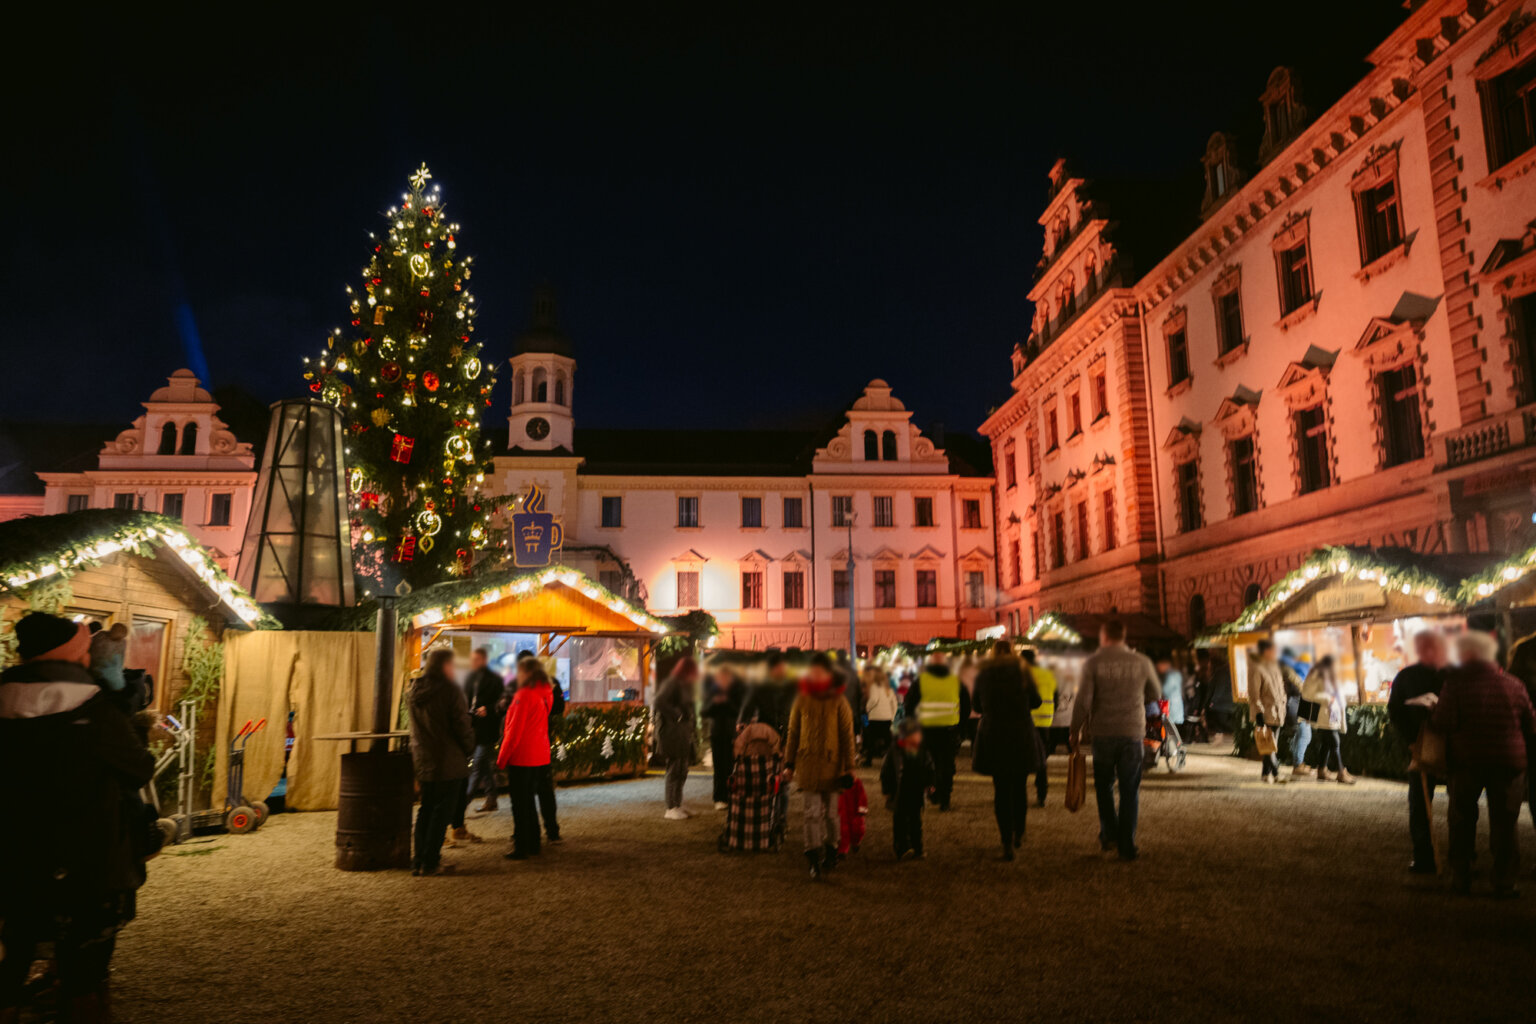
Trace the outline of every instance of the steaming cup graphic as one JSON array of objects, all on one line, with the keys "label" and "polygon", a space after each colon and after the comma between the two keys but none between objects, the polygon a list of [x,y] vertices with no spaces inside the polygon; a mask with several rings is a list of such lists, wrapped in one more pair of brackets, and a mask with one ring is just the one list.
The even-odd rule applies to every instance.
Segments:
[{"label": "steaming cup graphic", "polygon": [[510,541],[514,565],[520,568],[536,568],[549,566],[555,553],[561,550],[563,542],[563,527],[553,515],[544,511],[545,495],[535,484],[525,497],[522,511],[513,514]]}]

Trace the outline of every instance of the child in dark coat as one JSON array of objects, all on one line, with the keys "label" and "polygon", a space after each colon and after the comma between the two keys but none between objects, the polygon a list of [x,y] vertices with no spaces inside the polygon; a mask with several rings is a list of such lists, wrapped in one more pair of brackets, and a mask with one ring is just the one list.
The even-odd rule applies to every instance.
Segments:
[{"label": "child in dark coat", "polygon": [[919,860],[924,856],[922,836],[922,811],[926,796],[934,791],[937,773],[933,758],[922,746],[922,729],[915,719],[906,719],[900,724],[897,742],[886,755],[881,771],[881,784],[887,807],[893,811],[893,838],[896,857],[900,861],[910,850]]}]

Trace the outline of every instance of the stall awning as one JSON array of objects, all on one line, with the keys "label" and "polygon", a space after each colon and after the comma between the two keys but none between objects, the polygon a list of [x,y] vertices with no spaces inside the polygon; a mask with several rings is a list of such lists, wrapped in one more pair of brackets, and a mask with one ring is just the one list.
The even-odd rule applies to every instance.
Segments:
[{"label": "stall awning", "polygon": [[401,623],[420,628],[441,624],[493,626],[502,630],[532,632],[570,632],[659,636],[667,632],[666,624],[614,594],[573,568],[556,567],[544,570],[491,572],[469,580],[426,588],[405,598],[397,605]]},{"label": "stall awning", "polygon": [[1069,613],[1047,612],[1039,617],[1026,633],[1026,640],[1037,644],[1095,647],[1101,626],[1108,620],[1117,619],[1125,625],[1127,645],[1143,651],[1148,648],[1166,649],[1183,643],[1184,637],[1153,617],[1137,613],[1121,615],[1106,613]]},{"label": "stall awning", "polygon": [[1492,599],[1501,607],[1522,607],[1536,605],[1536,545],[1523,551],[1500,560],[1463,580],[1460,598],[1468,605]]}]

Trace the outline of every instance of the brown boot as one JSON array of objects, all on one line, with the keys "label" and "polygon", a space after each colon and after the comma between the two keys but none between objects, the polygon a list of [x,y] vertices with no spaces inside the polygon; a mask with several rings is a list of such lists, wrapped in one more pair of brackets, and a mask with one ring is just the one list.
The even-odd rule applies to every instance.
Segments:
[{"label": "brown boot", "polygon": [[466,828],[457,828],[451,830],[450,835],[451,840],[449,845],[457,846],[465,842],[473,844],[478,844],[483,842],[482,838],[471,832]]},{"label": "brown boot", "polygon": [[1313,774],[1312,768],[1304,764],[1299,764],[1293,767],[1292,777],[1307,777]]},{"label": "brown boot", "polygon": [[1352,775],[1345,770],[1341,768],[1338,773],[1336,781],[1341,784],[1346,785],[1354,785],[1357,781]]},{"label": "brown boot", "polygon": [[1332,777],[1326,767],[1319,767],[1317,774],[1317,778],[1319,782],[1325,782],[1330,781]]},{"label": "brown boot", "polygon": [[495,798],[487,798],[487,800],[475,809],[479,813],[491,813],[498,810],[498,804]]}]

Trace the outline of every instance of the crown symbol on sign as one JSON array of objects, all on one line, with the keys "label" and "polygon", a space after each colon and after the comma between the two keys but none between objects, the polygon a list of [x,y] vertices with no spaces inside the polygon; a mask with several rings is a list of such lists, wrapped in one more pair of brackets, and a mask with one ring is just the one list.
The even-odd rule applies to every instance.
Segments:
[{"label": "crown symbol on sign", "polygon": [[520,532],[526,549],[531,552],[537,550],[545,528],[539,524],[531,523],[522,527]]}]

